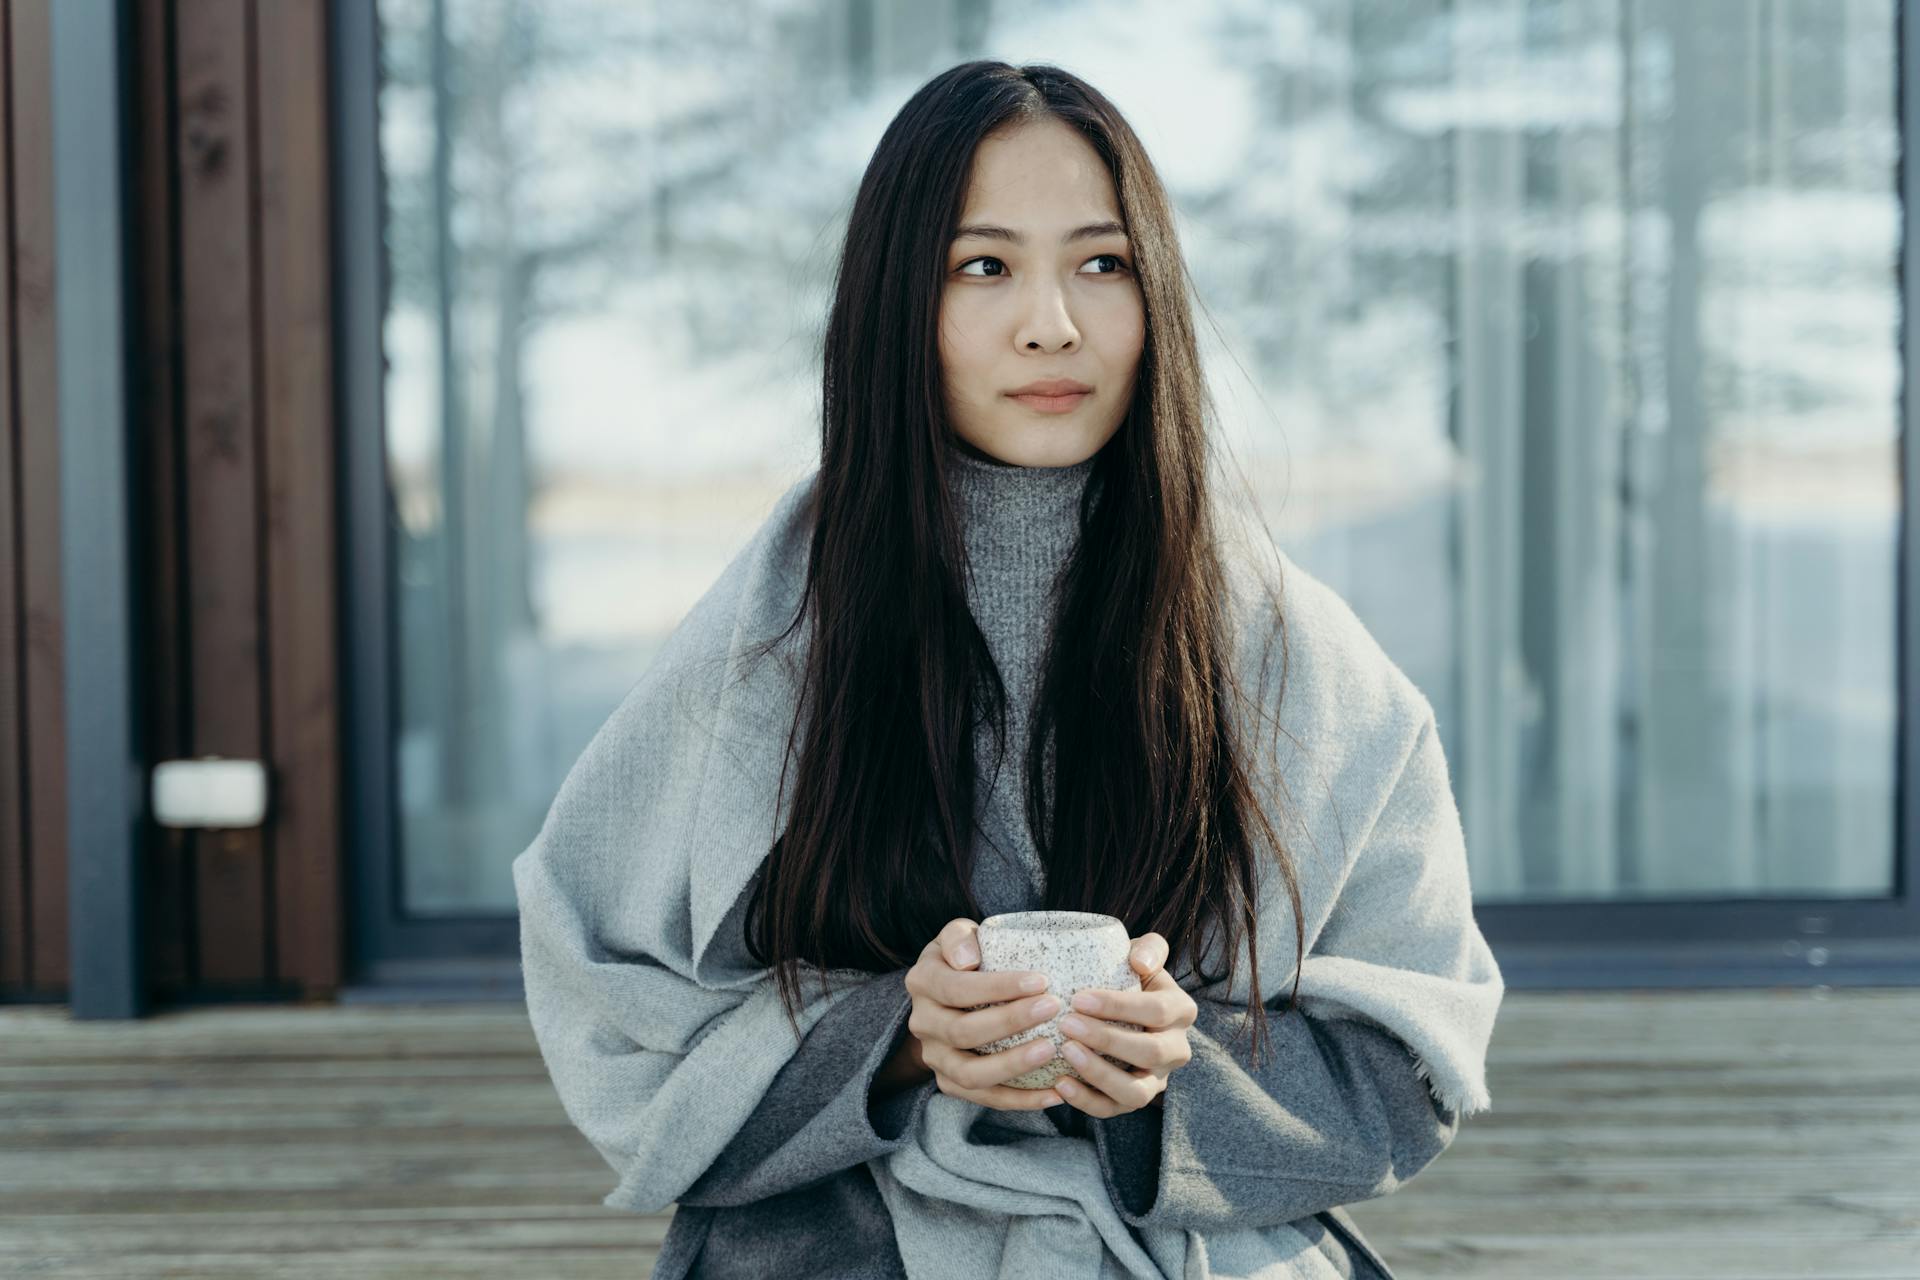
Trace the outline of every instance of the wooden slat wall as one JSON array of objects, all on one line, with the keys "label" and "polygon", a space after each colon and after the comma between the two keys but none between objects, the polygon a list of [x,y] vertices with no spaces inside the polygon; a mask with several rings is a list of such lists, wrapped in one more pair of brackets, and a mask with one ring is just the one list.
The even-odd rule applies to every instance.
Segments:
[{"label": "wooden slat wall", "polygon": [[189,753],[265,759],[275,772],[273,819],[262,830],[200,833],[191,840],[190,879],[172,895],[187,910],[171,927],[190,941],[189,988],[244,990],[291,983],[307,996],[326,995],[341,981],[339,741],[334,543],[324,6],[317,0],[179,0],[149,8],[171,11],[172,144],[179,339],[178,509],[186,635],[178,653]]},{"label": "wooden slat wall", "polygon": [[[194,753],[266,760],[267,711],[263,661],[263,569],[258,507],[262,461],[258,404],[259,359],[256,326],[258,228],[253,223],[256,167],[248,5],[242,0],[185,0],[176,10],[180,289],[182,350],[185,597],[190,621],[185,674]],[[256,829],[197,833],[193,841],[198,979],[211,984],[232,986],[264,980],[268,968],[266,831]]]},{"label": "wooden slat wall", "polygon": [[340,985],[344,964],[341,762],[336,546],[328,147],[327,16],[323,0],[259,4],[256,49],[260,183],[260,292],[265,459],[264,542],[269,588],[266,601],[270,757],[284,780],[273,830],[275,848],[271,962],[279,975],[297,979],[311,997]]},{"label": "wooden slat wall", "polygon": [[[133,28],[143,721],[150,761],[213,754],[266,761],[274,778],[268,825],[251,831],[183,832],[150,828],[143,890],[148,988],[162,1002],[206,997],[328,997],[344,976],[324,0],[136,0]],[[0,996],[57,995],[67,980],[45,0],[1,0],[8,34],[5,132],[14,158],[0,205],[12,271],[4,290],[0,401],[15,454],[0,463],[0,658],[16,676],[0,690]]]},{"label": "wooden slat wall", "polygon": [[50,0],[7,0],[0,7],[0,66],[6,164],[0,167],[0,218],[4,218],[0,278],[0,406],[6,457],[0,464],[0,707],[0,989],[45,997],[65,988],[68,972],[66,788],[54,292],[54,230],[50,62]]}]

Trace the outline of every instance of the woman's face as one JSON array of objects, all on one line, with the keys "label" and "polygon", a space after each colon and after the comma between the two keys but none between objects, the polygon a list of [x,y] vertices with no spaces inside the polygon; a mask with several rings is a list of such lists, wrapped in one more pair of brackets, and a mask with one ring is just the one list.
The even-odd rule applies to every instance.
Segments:
[{"label": "woman's face", "polygon": [[[1144,309],[1111,177],[1093,146],[1065,123],[1047,118],[987,137],[977,148],[958,232],[949,249],[940,309],[940,347],[947,412],[962,442],[990,460],[1021,466],[1058,467],[1079,463],[1095,454],[1117,431],[1129,405],[1144,338]],[[1075,383],[1085,391],[1066,395],[1018,395],[1034,383]]]}]

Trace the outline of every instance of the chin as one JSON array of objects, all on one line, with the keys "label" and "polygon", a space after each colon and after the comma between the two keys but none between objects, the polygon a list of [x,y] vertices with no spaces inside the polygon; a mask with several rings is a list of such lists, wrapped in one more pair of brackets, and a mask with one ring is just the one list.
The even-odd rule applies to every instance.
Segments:
[{"label": "chin", "polygon": [[975,452],[1001,464],[1030,467],[1068,467],[1082,462],[1096,454],[1112,436],[1111,432],[1095,436],[1068,430],[1037,430],[1031,427],[1006,433],[987,443],[968,442]]}]

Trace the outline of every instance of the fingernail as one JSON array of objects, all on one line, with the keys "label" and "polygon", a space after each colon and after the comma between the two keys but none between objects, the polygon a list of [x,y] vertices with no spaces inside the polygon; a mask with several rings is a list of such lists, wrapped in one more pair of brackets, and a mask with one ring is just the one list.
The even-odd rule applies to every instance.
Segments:
[{"label": "fingernail", "polygon": [[1031,1017],[1047,1017],[1058,1011],[1058,1002],[1053,996],[1046,996],[1032,1002],[1028,1009]]},{"label": "fingernail", "polygon": [[1088,1012],[1097,1012],[1101,1006],[1101,1001],[1098,996],[1087,992],[1080,992],[1073,997],[1073,1007]]},{"label": "fingernail", "polygon": [[1078,1035],[1088,1030],[1088,1025],[1082,1020],[1074,1016],[1070,1015],[1061,1020],[1060,1026],[1063,1030],[1071,1034]]},{"label": "fingernail", "polygon": [[1023,991],[1036,992],[1045,989],[1047,981],[1044,975],[1036,974],[1031,974],[1021,980],[1020,986]]},{"label": "fingernail", "polygon": [[1050,1042],[1042,1042],[1029,1047],[1026,1056],[1027,1061],[1033,1063],[1041,1063],[1049,1060],[1054,1054],[1054,1048]]},{"label": "fingernail", "polygon": [[1069,1060],[1077,1065],[1083,1063],[1086,1059],[1085,1051],[1076,1044],[1070,1043],[1064,1046],[1064,1053]]},{"label": "fingernail", "polygon": [[970,965],[978,959],[978,953],[974,946],[968,942],[957,948],[954,954],[956,964],[960,966]]}]

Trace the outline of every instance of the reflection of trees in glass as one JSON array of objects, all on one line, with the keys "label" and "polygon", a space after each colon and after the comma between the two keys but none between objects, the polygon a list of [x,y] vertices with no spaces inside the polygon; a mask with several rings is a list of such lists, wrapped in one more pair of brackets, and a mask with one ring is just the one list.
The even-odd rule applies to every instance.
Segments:
[{"label": "reflection of trees in glass", "polygon": [[[1227,344],[1209,370],[1261,393],[1220,405],[1283,541],[1342,590],[1437,704],[1487,886],[1606,893],[1639,886],[1735,813],[1777,805],[1765,760],[1707,767],[1790,711],[1870,748],[1881,721],[1831,707],[1876,705],[1879,683],[1795,710],[1767,673],[1827,665],[1874,671],[1891,638],[1818,610],[1791,641],[1733,583],[1789,536],[1819,553],[1838,544],[1831,512],[1892,501],[1895,474],[1891,0],[1281,0],[1172,6],[1122,0],[1009,10],[978,0],[744,0],[678,6],[606,0],[381,0],[388,76],[382,99],[395,315],[432,330],[440,401],[430,476],[393,459],[410,537],[403,588],[437,593],[407,615],[409,713],[444,749],[443,796],[487,798],[508,773],[509,699],[573,701],[551,715],[555,767],[568,761],[680,605],[712,576],[778,474],[772,444],[805,437],[840,226],[862,167],[896,104],[940,67],[973,55],[1062,62],[1115,95],[1168,171],[1201,299]],[[576,677],[594,643],[609,651],[607,689],[547,695],[546,661]],[[645,582],[651,608],[579,607],[559,626],[535,617],[537,599],[609,598]],[[1878,804],[1880,780],[1864,774],[1802,788],[1809,814],[1853,789]],[[1802,533],[1772,533],[1773,504],[1791,493],[1813,516]],[[630,354],[616,377],[577,361],[600,344]],[[582,371],[571,399],[552,390],[559,364]],[[1736,881],[1730,867],[1695,860],[1709,880]]]},{"label": "reflection of trees in glass", "polygon": [[386,165],[391,306],[434,316],[440,406],[436,475],[396,478],[432,488],[440,518],[430,529],[401,531],[433,542],[439,625],[425,637],[441,661],[415,664],[409,674],[438,684],[410,698],[437,722],[441,794],[451,802],[499,792],[507,771],[497,746],[505,738],[503,646],[533,629],[527,530],[529,468],[523,383],[526,345],[542,323],[602,304],[621,240],[650,212],[653,197],[637,159],[645,133],[624,119],[559,122],[546,113],[555,83],[593,75],[635,41],[614,5],[595,15],[593,42],[561,39],[540,18],[552,8],[515,0],[449,5],[448,0],[384,4],[384,96],[393,128],[426,141],[411,164]]},{"label": "reflection of trees in glass", "polygon": [[[533,586],[533,495],[550,482],[535,464],[542,427],[529,411],[528,364],[542,333],[587,316],[628,328],[636,351],[673,368],[685,386],[717,402],[707,367],[726,367],[729,393],[752,391],[739,362],[791,345],[783,300],[798,285],[792,261],[809,257],[822,308],[830,270],[819,231],[849,194],[845,174],[820,160],[833,152],[833,110],[873,68],[874,17],[862,5],[721,4],[667,7],[598,0],[552,5],[526,0],[381,0],[384,81],[381,100],[391,317],[432,332],[430,366],[405,370],[435,400],[430,446],[391,450],[403,642],[415,657],[404,665],[402,726],[434,763],[421,792],[451,811],[502,797],[513,781],[511,704],[544,676]],[[708,423],[603,397],[593,407],[608,436],[656,433],[646,443],[739,459],[743,444],[718,411]],[[573,472],[597,481],[596,461],[574,453]],[[809,364],[811,351],[795,351],[788,363]]]},{"label": "reflection of trees in glass", "polygon": [[1897,531],[1897,195],[1891,184],[1895,131],[1891,4],[1702,0],[1682,7],[1632,0],[1631,209],[1638,226],[1629,273],[1635,322],[1626,501],[1636,532],[1625,551],[1627,589],[1636,624],[1621,707],[1632,787],[1623,797],[1622,855],[1629,875],[1652,887],[1880,892],[1890,874],[1893,737],[1893,544]]}]

